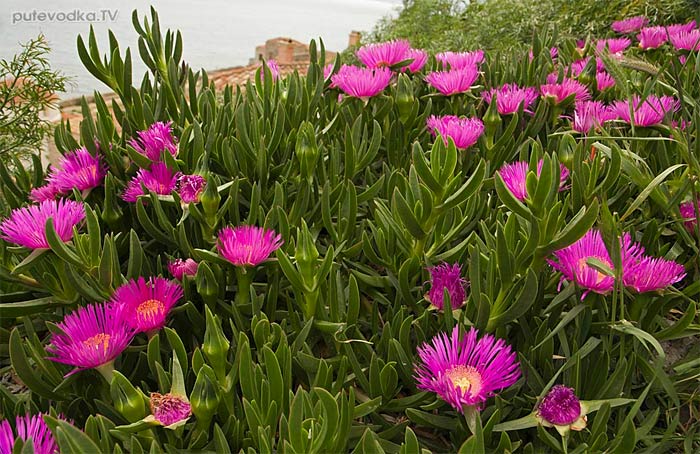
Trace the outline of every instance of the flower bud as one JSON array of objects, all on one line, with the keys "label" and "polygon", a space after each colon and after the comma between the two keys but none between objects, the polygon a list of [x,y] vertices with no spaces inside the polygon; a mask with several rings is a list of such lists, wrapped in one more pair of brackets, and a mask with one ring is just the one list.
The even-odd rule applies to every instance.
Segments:
[{"label": "flower bud", "polygon": [[208,306],[216,303],[219,293],[219,285],[214,273],[208,263],[203,261],[199,264],[195,279],[197,291]]},{"label": "flower bud", "polygon": [[413,110],[415,99],[411,82],[409,77],[405,74],[399,74],[398,79],[396,102],[398,108],[400,121],[404,124],[408,121]]},{"label": "flower bud", "polygon": [[304,220],[303,219],[301,229],[298,234],[296,247],[295,256],[302,279],[307,285],[312,286],[315,276],[316,263],[319,256],[314,240]]},{"label": "flower bud", "polygon": [[219,403],[219,398],[218,387],[215,374],[212,368],[207,365],[203,365],[199,371],[195,384],[190,397],[191,408],[193,413],[197,418],[198,423],[203,430],[209,427],[211,420],[215,414]]},{"label": "flower bud", "polygon": [[227,359],[230,343],[224,334],[221,326],[221,322],[219,318],[213,315],[209,307],[206,307],[206,329],[204,337],[204,342],[202,346],[202,351],[213,368],[220,383],[225,377],[225,372],[227,364]]},{"label": "flower bud", "polygon": [[313,125],[309,122],[305,120],[300,127],[296,139],[295,154],[300,163],[300,173],[302,178],[311,181],[319,156],[319,150]]},{"label": "flower bud", "polygon": [[[221,198],[218,192],[217,184],[213,177],[210,174],[207,179],[206,187],[203,193],[201,194],[200,199],[201,204],[208,222],[215,219],[215,216],[219,207]],[[213,225],[213,222],[209,223]]]},{"label": "flower bud", "polygon": [[501,121],[502,121],[497,109],[497,92],[494,91],[488,108],[483,118],[485,135],[488,148],[492,148],[496,133],[501,125]]},{"label": "flower bud", "polygon": [[110,392],[114,406],[117,410],[125,419],[131,423],[141,420],[146,414],[146,409],[144,399],[146,396],[134,387],[127,378],[117,371],[114,371],[112,380],[110,386]]}]

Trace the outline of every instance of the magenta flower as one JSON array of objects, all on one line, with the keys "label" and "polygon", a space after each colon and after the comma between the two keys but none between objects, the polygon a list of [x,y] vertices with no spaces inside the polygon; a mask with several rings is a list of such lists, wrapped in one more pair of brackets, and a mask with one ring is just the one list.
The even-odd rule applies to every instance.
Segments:
[{"label": "magenta flower", "polygon": [[608,106],[604,105],[601,101],[581,101],[576,103],[574,113],[574,119],[572,127],[575,131],[585,134],[589,133],[592,129],[600,129],[604,123],[617,118],[617,114]]},{"label": "magenta flower", "polygon": [[468,69],[472,67],[476,67],[484,61],[484,50],[475,50],[477,51],[465,52],[451,52],[453,51],[442,52],[435,55],[436,60],[442,64],[444,69]]},{"label": "magenta flower", "polygon": [[415,368],[415,378],[419,389],[435,393],[461,414],[465,406],[483,407],[484,402],[495,393],[512,385],[520,378],[520,372],[516,354],[503,339],[497,339],[489,333],[478,339],[478,330],[473,328],[465,335],[460,335],[459,327],[455,326],[450,336],[444,333],[435,336],[430,343],[423,343],[418,349],[419,362]]},{"label": "magenta flower", "polygon": [[453,139],[456,149],[467,149],[476,143],[484,131],[484,124],[479,118],[470,118],[458,117],[451,115],[441,117],[431,116],[426,121],[427,127],[433,135],[440,135],[445,143],[448,144],[448,138]]},{"label": "magenta flower", "polygon": [[444,290],[447,289],[450,299],[450,305],[452,309],[456,309],[462,306],[466,300],[466,295],[465,286],[468,284],[462,276],[461,266],[457,263],[452,265],[445,263],[433,267],[428,268],[431,278],[431,287],[429,291],[425,296],[426,300],[428,301],[439,310],[442,311],[444,307]]},{"label": "magenta flower", "polygon": [[57,167],[52,169],[47,178],[48,183],[53,186],[60,193],[66,193],[71,192],[74,188],[83,191],[94,188],[102,184],[107,171],[106,166],[101,160],[99,155],[93,156],[87,149],[83,147],[62,156]]},{"label": "magenta flower", "polygon": [[164,426],[170,426],[187,419],[192,415],[191,406],[186,397],[170,393],[162,394],[154,392],[150,394],[149,404],[154,420]]},{"label": "magenta flower", "polygon": [[580,82],[574,79],[565,78],[561,83],[553,83],[542,85],[540,87],[540,92],[543,97],[552,99],[555,104],[559,104],[572,97],[577,101],[581,101],[590,99],[591,95],[587,87]]},{"label": "magenta flower", "polygon": [[37,205],[31,205],[26,207],[15,209],[11,212],[10,217],[0,223],[0,238],[13,243],[32,249],[49,249],[45,228],[47,220],[52,218],[54,228],[59,238],[64,242],[70,241],[73,237],[73,228],[79,224],[85,217],[85,208],[82,202],[61,199],[57,200],[46,200]]},{"label": "magenta flower", "polygon": [[685,32],[681,31],[669,35],[670,43],[678,50],[687,50],[691,51],[696,50],[700,50],[700,30],[696,29]]},{"label": "magenta flower", "polygon": [[178,151],[176,141],[172,134],[171,121],[166,122],[157,122],[152,124],[147,130],[137,132],[138,138],[131,139],[127,142],[131,146],[139,153],[147,157],[152,161],[160,161],[164,151],[168,151],[171,155],[176,156]]},{"label": "magenta flower", "polygon": [[648,127],[662,123],[667,114],[671,113],[679,108],[679,103],[673,96],[666,96],[658,97],[654,95],[650,95],[643,102],[638,95],[634,95],[632,101],[633,118],[630,117],[630,101],[617,101],[613,103],[612,108],[617,116],[622,120],[630,124],[634,123],[635,126]]},{"label": "magenta flower", "polygon": [[376,68],[363,68],[347,65],[343,65],[336,74],[331,76],[332,83],[343,91],[346,95],[366,100],[381,93],[389,84],[392,77],[392,73],[390,69],[386,67]]},{"label": "magenta flower", "polygon": [[120,308],[125,322],[138,333],[143,332],[155,332],[165,327],[166,319],[170,311],[183,296],[183,290],[179,283],[160,277],[150,277],[147,282],[142,276],[136,280],[132,280],[116,289],[111,297],[111,303]]},{"label": "magenta flower", "polygon": [[667,41],[668,37],[666,28],[662,26],[655,26],[649,27],[642,28],[637,36],[639,43],[639,47],[644,50],[651,49],[655,49],[661,47]]},{"label": "magenta flower", "polygon": [[[554,47],[553,47],[549,49],[550,56],[552,60],[556,59],[558,55],[558,48]],[[533,61],[534,59],[533,49],[530,49],[528,54],[529,58],[529,61]]]},{"label": "magenta flower", "polygon": [[219,254],[225,259],[237,266],[256,266],[266,260],[270,254],[281,247],[283,243],[282,237],[273,230],[269,230],[254,226],[239,226],[234,228],[230,227],[223,228],[219,233],[217,243],[217,249]]},{"label": "magenta flower", "polygon": [[187,204],[192,203],[198,203],[201,195],[205,188],[206,184],[206,179],[200,175],[194,174],[192,175],[181,175],[178,180],[178,192],[182,202]]},{"label": "magenta flower", "polygon": [[648,19],[644,16],[635,16],[619,21],[613,22],[611,27],[613,31],[623,34],[631,33],[636,31],[647,25]]},{"label": "magenta flower", "polygon": [[478,70],[476,66],[468,66],[468,67],[446,71],[440,71],[432,72],[426,75],[425,79],[427,83],[438,90],[443,95],[448,96],[469,91],[471,87],[479,76]]},{"label": "magenta flower", "polygon": [[567,280],[586,289],[583,296],[591,291],[601,294],[609,293],[614,288],[614,278],[601,272],[587,263],[588,259],[596,259],[612,269],[614,268],[599,231],[591,229],[583,237],[571,245],[567,247],[554,252],[555,260],[547,260],[551,266],[562,273],[562,280]]},{"label": "magenta flower", "polygon": [[180,173],[174,172],[163,162],[156,162],[152,165],[150,170],[140,169],[135,177],[129,183],[121,198],[127,202],[136,202],[139,196],[145,195],[150,191],[160,195],[170,195],[176,187]]},{"label": "magenta flower", "polygon": [[612,38],[610,39],[601,39],[596,42],[596,50],[599,52],[603,52],[606,48],[612,54],[620,54],[624,52],[631,44],[631,40],[628,38]]},{"label": "magenta flower", "polygon": [[64,317],[63,321],[57,324],[62,333],[52,333],[51,344],[45,349],[54,356],[47,359],[77,367],[65,376],[71,375],[85,369],[96,368],[101,371],[105,369],[110,370],[113,366],[113,361],[124,351],[131,341],[135,333],[133,329],[126,323],[121,308],[108,303],[101,303],[81,307]]},{"label": "magenta flower", "polygon": [[34,202],[39,203],[48,200],[54,200],[60,193],[56,187],[50,182],[49,182],[43,186],[33,188],[29,195],[29,199]]},{"label": "magenta flower", "polygon": [[[271,74],[272,78],[273,81],[277,81],[280,77],[280,69],[278,63],[273,59],[271,59],[266,61],[266,65],[269,70]],[[264,77],[264,73],[263,71],[263,75]]]},{"label": "magenta flower", "polygon": [[428,57],[428,53],[421,49],[416,49],[410,48],[406,55],[406,59],[412,59],[412,61],[407,67],[410,72],[415,73],[421,70],[425,65],[427,61]]},{"label": "magenta flower", "polygon": [[410,47],[410,43],[406,40],[397,40],[380,43],[367,44],[356,51],[356,56],[363,64],[369,68],[376,68],[389,67],[394,65],[409,58],[408,55]]},{"label": "magenta flower", "polygon": [[695,227],[697,223],[696,213],[695,211],[697,206],[699,213],[700,211],[700,200],[696,200],[695,204],[691,201],[686,201],[680,205],[680,213],[684,221],[685,226],[691,233],[695,231]]},{"label": "magenta flower", "polygon": [[542,400],[537,408],[537,415],[544,425],[549,426],[557,426],[580,431],[586,427],[587,419],[581,403],[575,394],[573,389],[562,385],[555,385]]},{"label": "magenta flower", "polygon": [[596,73],[596,87],[599,91],[603,91],[615,85],[615,80],[611,75],[604,71],[600,71]]},{"label": "magenta flower", "polygon": [[686,33],[690,32],[695,29],[697,25],[695,20],[691,20],[690,22],[683,24],[673,24],[666,27],[669,35],[672,35],[680,33]]},{"label": "magenta flower", "polygon": [[[508,163],[502,166],[498,172],[507,188],[519,201],[524,201],[528,196],[526,184],[526,180],[529,169],[529,163],[525,161],[518,161],[520,162]],[[564,189],[565,183],[569,175],[569,171],[567,167],[560,163],[560,191]],[[543,164],[543,160],[539,160],[536,173],[539,178]]]},{"label": "magenta flower", "polygon": [[623,282],[625,286],[639,293],[649,292],[662,290],[682,280],[686,275],[683,265],[679,264],[674,261],[647,256],[642,256],[637,260],[633,260],[623,269]]},{"label": "magenta flower", "polygon": [[490,104],[494,93],[496,94],[496,103],[499,114],[504,115],[512,114],[518,111],[522,104],[524,111],[528,111],[529,108],[539,96],[537,89],[530,87],[520,87],[516,84],[506,84],[501,87],[489,90],[482,93],[482,97],[486,103]]},{"label": "magenta flower", "polygon": [[198,263],[194,260],[190,258],[183,260],[178,258],[168,263],[168,271],[178,280],[182,281],[185,276],[195,276],[197,272],[198,268]]},{"label": "magenta flower", "polygon": [[33,453],[38,454],[59,454],[59,447],[51,431],[43,419],[43,412],[33,416],[29,414],[22,416],[17,416],[15,420],[16,431],[14,432],[7,419],[3,420],[0,424],[0,454],[11,454],[14,450],[15,440],[18,438],[24,442],[31,440],[33,445]]}]

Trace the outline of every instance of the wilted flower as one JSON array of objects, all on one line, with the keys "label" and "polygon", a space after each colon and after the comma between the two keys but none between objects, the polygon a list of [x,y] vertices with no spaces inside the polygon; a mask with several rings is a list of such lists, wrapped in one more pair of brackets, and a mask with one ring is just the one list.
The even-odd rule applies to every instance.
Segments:
[{"label": "wilted flower", "polygon": [[648,27],[642,28],[637,36],[640,48],[645,50],[650,49],[655,49],[663,45],[668,40],[668,36],[666,28],[662,26],[654,26],[652,27]]},{"label": "wilted flower", "polygon": [[102,184],[106,173],[106,166],[102,163],[99,155],[92,155],[87,149],[83,147],[62,156],[56,168],[53,168],[47,178],[48,183],[54,187],[60,193],[71,192],[74,188],[82,191],[94,188]]},{"label": "wilted flower", "polygon": [[468,66],[460,69],[455,69],[448,71],[438,71],[429,73],[425,78],[427,83],[438,90],[443,95],[448,96],[469,91],[471,87],[479,76],[478,70],[476,66]]},{"label": "wilted flower", "polygon": [[600,92],[615,85],[615,81],[613,77],[605,71],[600,71],[596,73],[596,87]]},{"label": "wilted flower", "polygon": [[356,56],[363,64],[369,68],[374,68],[389,67],[394,65],[409,58],[408,55],[410,47],[410,43],[406,40],[397,40],[380,43],[367,44],[356,51]]},{"label": "wilted flower", "polygon": [[52,219],[55,232],[60,239],[64,242],[70,241],[73,237],[73,228],[85,218],[85,208],[82,202],[61,199],[57,200],[46,200],[37,205],[31,205],[26,207],[15,209],[11,212],[10,217],[0,223],[0,238],[13,243],[32,249],[49,249],[50,247],[46,238],[46,223],[48,219]]},{"label": "wilted flower", "polygon": [[606,49],[612,54],[620,54],[626,50],[631,44],[631,40],[628,38],[613,38],[609,39],[601,39],[596,42],[596,49],[599,53]]},{"label": "wilted flower", "polygon": [[670,34],[669,38],[671,43],[676,49],[681,50],[700,50],[700,30],[696,29],[688,31],[680,31],[676,33]]},{"label": "wilted flower", "polygon": [[601,128],[604,123],[617,118],[616,114],[610,107],[605,105],[600,101],[581,101],[576,103],[574,113],[574,119],[572,127],[575,131],[586,134],[592,130]]},{"label": "wilted flower", "polygon": [[678,109],[679,105],[678,101],[672,96],[666,96],[658,97],[654,95],[649,95],[643,102],[638,95],[634,95],[632,100],[633,122],[630,115],[630,101],[618,101],[614,102],[612,108],[619,119],[629,123],[634,123],[635,126],[647,127],[659,124],[663,121],[667,113],[673,112]]},{"label": "wilted flower", "polygon": [[643,256],[638,260],[632,261],[625,267],[623,275],[623,282],[625,286],[634,290],[640,293],[662,290],[682,280],[686,275],[684,266],[673,261],[655,257]]},{"label": "wilted flower", "polygon": [[181,396],[171,393],[162,394],[154,392],[150,394],[149,403],[153,419],[164,426],[170,426],[186,420],[191,416],[192,412],[190,403],[185,396]]},{"label": "wilted flower", "polygon": [[200,175],[195,174],[191,175],[181,175],[178,180],[178,192],[181,199],[185,204],[194,203],[198,203],[200,199],[200,196],[204,190],[206,185],[206,179]]},{"label": "wilted flower", "polygon": [[222,257],[237,266],[256,266],[268,258],[270,254],[281,247],[283,243],[282,237],[273,230],[269,230],[254,226],[240,226],[236,227],[225,227],[219,233],[217,243],[217,250]]},{"label": "wilted flower", "polygon": [[451,115],[441,117],[431,116],[426,121],[427,127],[433,135],[439,134],[443,139],[446,145],[448,142],[448,138],[452,138],[457,149],[465,149],[470,147],[475,144],[484,131],[484,124],[479,118],[470,118],[458,117]]},{"label": "wilted flower", "polygon": [[495,92],[496,96],[496,103],[498,112],[502,115],[507,115],[517,112],[521,104],[526,112],[530,106],[539,96],[537,89],[530,87],[520,87],[516,84],[506,84],[501,87],[489,90],[482,93],[482,97],[489,105]]},{"label": "wilted flower", "polygon": [[168,263],[168,270],[176,279],[181,280],[186,276],[195,276],[197,272],[199,264],[194,260],[190,258],[184,260],[180,259],[176,259]]},{"label": "wilted flower", "polygon": [[428,53],[421,49],[414,49],[410,48],[406,55],[406,59],[412,59],[412,61],[407,67],[410,72],[414,73],[420,71],[425,65],[427,61],[428,57]]},{"label": "wilted flower", "polygon": [[42,186],[33,188],[30,192],[29,199],[34,202],[39,203],[48,200],[54,200],[60,193],[56,187],[50,181],[48,183]]},{"label": "wilted flower", "polygon": [[566,78],[560,83],[552,83],[539,86],[542,97],[554,99],[553,100],[555,104],[559,104],[571,96],[573,96],[576,101],[588,100],[591,96],[587,87],[575,79]]},{"label": "wilted flower", "polygon": [[442,52],[435,55],[436,60],[442,63],[444,69],[467,69],[472,67],[476,67],[484,61],[484,50],[475,50],[477,51],[463,52],[451,52],[453,51]]},{"label": "wilted flower", "polygon": [[183,295],[182,287],[177,283],[161,277],[150,277],[147,282],[142,276],[136,280],[132,280],[116,289],[112,295],[111,302],[122,310],[124,322],[138,332],[155,332],[164,327],[169,313]]},{"label": "wilted flower", "polygon": [[444,263],[433,267],[428,268],[431,278],[431,287],[429,291],[425,296],[428,301],[439,310],[443,310],[444,304],[444,290],[447,289],[450,299],[450,305],[452,309],[456,309],[462,306],[466,299],[465,287],[467,283],[462,276],[461,266],[457,263],[452,265]]},{"label": "wilted flower", "polygon": [[555,385],[542,400],[537,409],[537,414],[538,418],[543,425],[547,427],[554,427],[563,434],[569,430],[582,431],[587,425],[586,409],[575,394],[573,389],[562,385]]},{"label": "wilted flower", "polygon": [[[508,189],[518,200],[523,201],[527,198],[526,178],[529,171],[529,163],[525,161],[518,161],[520,162],[508,163],[502,166],[498,172]],[[567,167],[560,163],[560,190],[562,190],[569,175],[569,171]],[[543,160],[539,160],[536,173],[539,178],[543,164]]]},{"label": "wilted flower", "polygon": [[356,97],[365,100],[382,92],[389,84],[392,77],[392,73],[390,69],[386,67],[376,68],[363,68],[347,65],[343,65],[336,74],[331,76],[331,82],[349,96]]},{"label": "wilted flower", "polygon": [[634,32],[647,25],[648,19],[644,16],[635,16],[622,20],[613,22],[611,27],[614,32],[625,34]]},{"label": "wilted flower", "polygon": [[171,121],[166,122],[157,122],[152,124],[147,130],[137,132],[138,138],[129,140],[128,144],[141,154],[147,157],[152,161],[160,161],[163,151],[167,151],[174,156],[177,154],[177,146],[174,138],[172,134]]},{"label": "wilted flower", "polygon": [[29,414],[22,416],[17,416],[15,420],[16,429],[14,432],[7,419],[3,420],[0,424],[0,454],[10,454],[14,452],[15,440],[18,438],[24,442],[31,440],[33,447],[33,453],[38,454],[59,454],[59,447],[51,431],[43,419],[43,412],[33,416]]},{"label": "wilted flower", "polygon": [[81,307],[64,317],[63,321],[56,325],[63,333],[52,333],[51,344],[45,350],[56,356],[47,358],[54,361],[77,367],[65,376],[68,376],[85,369],[96,368],[102,372],[106,369],[106,377],[111,373],[113,362],[130,343],[134,335],[134,331],[125,321],[121,308],[108,303],[101,303]]},{"label": "wilted flower", "polygon": [[419,389],[433,392],[459,412],[463,412],[464,406],[482,407],[485,401],[499,391],[512,385],[521,377],[516,353],[501,339],[497,339],[489,333],[478,339],[478,330],[473,328],[465,335],[460,335],[459,327],[455,326],[450,336],[444,333],[435,336],[430,343],[424,343],[417,349],[420,360],[415,369],[415,377]]},{"label": "wilted flower", "polygon": [[135,177],[129,183],[122,196],[122,199],[128,202],[136,202],[139,196],[147,194],[148,190],[160,195],[169,195],[176,187],[180,173],[174,172],[163,162],[156,162],[152,165],[150,170],[144,169],[140,169]]}]

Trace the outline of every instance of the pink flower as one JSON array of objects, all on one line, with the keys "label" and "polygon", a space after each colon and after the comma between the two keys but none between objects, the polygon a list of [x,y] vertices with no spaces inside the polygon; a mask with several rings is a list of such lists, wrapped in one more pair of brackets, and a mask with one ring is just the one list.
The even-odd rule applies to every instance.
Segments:
[{"label": "pink flower", "polygon": [[415,377],[418,389],[433,392],[459,412],[463,412],[465,406],[482,407],[486,400],[497,392],[514,384],[521,377],[516,353],[505,341],[488,334],[478,338],[479,332],[474,327],[465,335],[460,335],[459,326],[455,326],[450,336],[444,333],[435,336],[430,343],[423,343],[418,349],[419,362],[415,368]]},{"label": "pink flower", "polygon": [[165,163],[161,162],[155,162],[152,166],[150,170],[140,169],[137,174],[129,183],[121,198],[128,202],[136,202],[139,196],[145,195],[150,191],[160,195],[169,195],[176,187],[180,174],[169,169]]},{"label": "pink flower", "polygon": [[565,78],[561,83],[554,83],[542,85],[540,87],[540,92],[543,97],[552,99],[555,104],[560,104],[572,96],[577,101],[588,100],[591,96],[586,86],[574,79]]},{"label": "pink flower", "polygon": [[197,272],[199,263],[190,258],[184,260],[178,258],[168,263],[168,269],[175,279],[182,281],[185,276],[195,276]]},{"label": "pink flower", "polygon": [[447,289],[450,299],[450,305],[452,309],[456,309],[462,306],[466,300],[466,294],[465,287],[467,283],[462,276],[461,266],[457,263],[451,265],[447,263],[428,268],[431,278],[431,287],[429,291],[425,296],[428,301],[439,310],[442,311],[444,307],[444,290]]},{"label": "pink flower", "polygon": [[413,49],[411,48],[406,55],[406,59],[412,59],[412,61],[407,67],[410,72],[413,73],[419,72],[425,65],[427,61],[428,57],[428,53],[421,49]]},{"label": "pink flower", "polygon": [[376,68],[389,67],[407,59],[410,47],[410,43],[406,40],[397,40],[380,43],[369,44],[362,47],[356,51],[356,56],[363,64],[369,68]]},{"label": "pink flower", "polygon": [[49,249],[50,247],[46,238],[46,233],[45,229],[47,220],[52,219],[55,232],[64,243],[73,239],[73,230],[85,217],[85,208],[82,202],[61,199],[57,200],[46,200],[37,205],[31,205],[26,207],[15,209],[11,212],[10,217],[0,223],[0,238],[13,243],[32,249]]},{"label": "pink flower", "polygon": [[639,293],[649,292],[662,290],[682,280],[686,275],[683,265],[679,264],[674,261],[648,256],[643,256],[637,260],[633,261],[624,269],[623,280],[625,286]]},{"label": "pink flower", "polygon": [[85,369],[98,368],[109,365],[124,351],[131,341],[135,333],[126,323],[120,307],[116,307],[108,303],[92,304],[85,307],[81,307],[64,317],[63,321],[57,324],[62,333],[52,333],[51,344],[45,350],[56,356],[47,358],[53,361],[75,366],[76,369],[65,376],[71,375]]},{"label": "pink flower", "polygon": [[648,27],[642,28],[637,36],[640,48],[645,50],[650,49],[655,49],[661,47],[666,42],[668,37],[666,28],[662,26],[655,26],[653,27]]},{"label": "pink flower", "polygon": [[669,35],[681,33],[686,33],[690,32],[695,29],[697,25],[695,20],[691,20],[690,22],[683,24],[673,24],[666,27]]},{"label": "pink flower", "polygon": [[699,212],[700,210],[700,200],[697,200],[694,205],[692,201],[685,202],[680,205],[680,213],[684,221],[685,226],[692,234],[695,230],[695,227],[697,223],[697,220],[695,212],[697,206]]},{"label": "pink flower", "polygon": [[444,69],[468,69],[472,67],[476,67],[484,61],[484,50],[477,50],[470,52],[455,52],[449,51],[436,54],[435,57],[437,61],[442,63]]},{"label": "pink flower", "polygon": [[147,157],[152,161],[161,161],[162,153],[167,150],[171,155],[176,156],[178,151],[175,139],[172,134],[171,121],[168,122],[157,122],[152,124],[148,130],[137,132],[138,138],[129,140],[128,144],[134,148],[139,153]]},{"label": "pink flower", "polygon": [[[520,162],[508,163],[502,166],[497,173],[500,175],[509,191],[520,201],[524,201],[528,196],[526,184],[526,179],[529,172],[529,163],[525,161],[518,161]],[[560,164],[560,191],[564,189],[564,185],[569,175],[569,170],[562,164]],[[539,178],[543,164],[543,160],[539,160],[536,173]]]},{"label": "pink flower", "polygon": [[170,311],[183,296],[183,288],[177,283],[161,277],[152,277],[147,281],[141,276],[137,280],[132,280],[116,289],[111,297],[111,303],[120,308],[124,322],[137,332],[154,332],[162,329],[165,325],[167,317]]},{"label": "pink flower", "polygon": [[611,54],[620,54],[626,50],[631,44],[631,40],[628,38],[613,38],[611,39],[601,39],[596,42],[596,49],[598,52],[602,52],[607,49]]},{"label": "pink flower", "polygon": [[219,254],[228,261],[237,266],[257,266],[268,258],[270,254],[281,247],[283,243],[282,237],[274,231],[254,226],[239,226],[234,228],[230,227],[223,228],[219,233],[217,241],[217,249]]},{"label": "pink flower", "polygon": [[51,431],[43,419],[44,413],[40,413],[33,416],[29,414],[22,416],[16,416],[15,421],[15,428],[14,432],[7,418],[0,423],[0,453],[5,454],[12,454],[15,450],[15,440],[18,438],[23,442],[31,441],[33,446],[32,452],[36,454],[59,454],[59,448],[56,440]]},{"label": "pink flower", "polygon": [[478,70],[476,66],[469,66],[461,69],[455,69],[448,71],[439,71],[429,73],[425,78],[427,83],[438,90],[443,95],[448,96],[469,91],[471,87],[479,76]]},{"label": "pink flower", "polygon": [[600,101],[580,101],[575,104],[574,119],[572,127],[575,131],[586,134],[592,130],[601,128],[604,123],[617,118],[616,114],[610,107],[605,105]]},{"label": "pink flower", "polygon": [[453,139],[456,149],[466,149],[475,144],[484,131],[484,124],[479,118],[462,118],[450,115],[441,117],[431,116],[426,121],[427,127],[433,135],[440,135],[445,143],[448,144],[448,138]]},{"label": "pink flower", "polygon": [[170,393],[162,394],[154,392],[150,394],[149,404],[154,420],[164,426],[170,426],[189,418],[192,413],[191,406],[186,397]]},{"label": "pink flower", "polygon": [[672,96],[666,96],[658,97],[654,95],[649,95],[643,102],[638,95],[634,95],[632,101],[633,118],[630,117],[630,101],[618,101],[614,102],[612,107],[616,115],[622,120],[631,124],[633,121],[635,126],[647,127],[659,124],[663,121],[667,114],[672,112],[678,109],[679,105],[678,101]]},{"label": "pink flower", "polygon": [[206,179],[200,175],[195,174],[191,175],[181,175],[178,180],[178,192],[183,203],[189,204],[190,203],[198,203],[200,199],[200,196],[204,190],[206,185]]},{"label": "pink flower", "polygon": [[482,93],[482,97],[489,105],[495,92],[496,96],[496,103],[498,112],[502,115],[506,115],[514,113],[518,111],[521,104],[526,112],[532,104],[539,96],[537,89],[530,87],[525,87],[521,88],[516,84],[506,84],[501,87],[489,90]]},{"label": "pink flower", "polygon": [[106,173],[106,167],[98,155],[94,156],[84,147],[68,153],[61,157],[57,167],[52,169],[46,180],[60,193],[66,193],[71,192],[74,188],[82,191],[94,188],[102,184]]},{"label": "pink flower", "polygon": [[681,31],[669,35],[670,43],[678,50],[700,50],[700,30],[695,29],[687,32]]},{"label": "pink flower", "polygon": [[544,424],[563,427],[579,431],[586,427],[586,416],[582,411],[582,406],[573,389],[562,385],[555,385],[542,400],[537,408],[538,417],[542,420]]},{"label": "pink flower", "polygon": [[30,193],[29,198],[31,201],[39,203],[48,200],[54,200],[61,192],[57,189],[55,185],[49,182],[43,186],[37,187],[32,189]]},{"label": "pink flower", "polygon": [[389,84],[392,77],[392,73],[390,69],[386,67],[376,68],[362,68],[354,66],[344,65],[339,69],[337,74],[331,76],[332,83],[343,91],[346,95],[366,100],[381,93]]},{"label": "pink flower", "polygon": [[619,21],[613,22],[611,27],[613,31],[623,34],[630,33],[634,32],[647,25],[648,19],[644,16],[635,16]]},{"label": "pink flower", "polygon": [[[278,63],[273,59],[271,59],[266,61],[266,65],[269,70],[271,73],[272,79],[273,81],[277,81],[280,77],[280,69]],[[263,74],[264,76],[264,71]]]},{"label": "pink flower", "polygon": [[611,75],[604,71],[600,71],[596,73],[596,86],[599,92],[607,89],[615,85],[615,80]]}]

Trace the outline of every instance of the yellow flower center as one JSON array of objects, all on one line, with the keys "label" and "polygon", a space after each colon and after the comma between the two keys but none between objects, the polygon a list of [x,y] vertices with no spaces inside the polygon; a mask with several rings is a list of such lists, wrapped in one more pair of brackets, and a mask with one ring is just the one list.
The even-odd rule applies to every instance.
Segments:
[{"label": "yellow flower center", "polygon": [[154,299],[150,299],[141,303],[136,309],[136,311],[140,319],[149,319],[159,315],[165,310],[164,304],[159,300]]},{"label": "yellow flower center", "polygon": [[480,393],[483,386],[481,374],[472,366],[457,365],[453,367],[446,372],[446,376],[449,378],[453,385],[461,389],[464,394],[469,393],[472,397]]},{"label": "yellow flower center", "polygon": [[105,333],[101,333],[86,339],[82,343],[88,347],[94,348],[99,348],[101,345],[105,352],[109,347],[110,335]]},{"label": "yellow flower center", "polygon": [[[587,263],[589,257],[586,257],[579,259],[578,264],[579,274],[583,275],[587,269],[593,270],[596,274],[596,279],[595,284],[601,283],[607,276],[595,268],[591,266]],[[602,262],[606,262],[600,258]],[[593,257],[596,258],[598,257]]]}]

